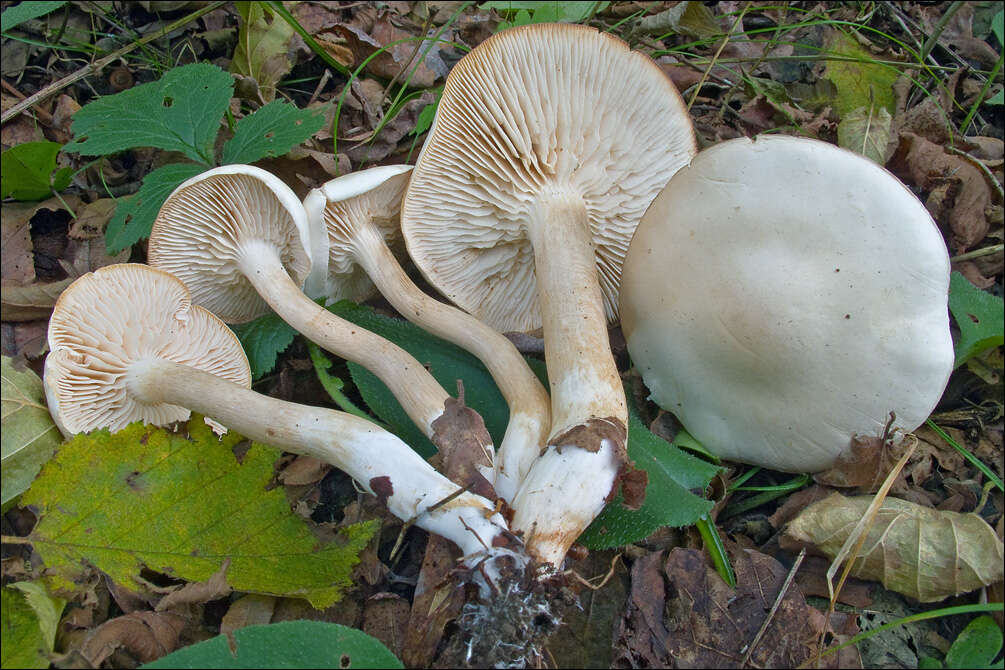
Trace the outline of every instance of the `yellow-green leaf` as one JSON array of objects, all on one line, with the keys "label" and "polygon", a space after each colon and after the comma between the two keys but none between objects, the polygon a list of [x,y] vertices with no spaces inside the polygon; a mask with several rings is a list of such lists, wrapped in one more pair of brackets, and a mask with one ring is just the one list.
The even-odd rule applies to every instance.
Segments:
[{"label": "yellow-green leaf", "polygon": [[0,596],[0,668],[46,668],[50,665],[47,655],[47,648],[38,617],[27,601],[25,594],[12,588],[4,587]]},{"label": "yellow-green leaf", "polygon": [[291,69],[293,64],[288,54],[290,41],[294,34],[293,28],[262,2],[237,3],[237,8],[242,20],[238,41],[231,64],[231,71],[253,78],[258,84],[263,102],[271,102],[275,96],[276,85]]},{"label": "yellow-green leaf", "polygon": [[47,409],[41,380],[32,370],[19,371],[14,368],[9,357],[3,356],[2,361],[2,406],[0,424],[2,435],[0,442],[0,462],[2,466],[2,502],[4,506],[27,489],[45,461],[49,459],[63,439]]},{"label": "yellow-green leaf", "polygon": [[835,84],[836,94],[833,104],[835,111],[842,120],[849,113],[860,108],[873,109],[885,108],[888,112],[893,113],[895,104],[893,86],[899,75],[898,69],[875,62],[868,52],[851,37],[837,31],[829,43],[829,52],[843,59],[829,61],[824,76]]},{"label": "yellow-green leaf", "polygon": [[291,512],[282,488],[270,486],[278,450],[255,443],[234,453],[242,437],[230,433],[219,441],[198,416],[191,419],[185,436],[136,423],[113,435],[104,430],[73,438],[45,467],[21,502],[36,507],[40,521],[29,538],[48,569],[72,580],[89,562],[129,589],[140,589],[139,574],[143,567],[191,582],[205,581],[229,561],[226,573],[227,584],[238,591],[304,598],[320,609],[339,600],[360,553],[376,529],[373,523],[350,526],[333,542],[322,546],[303,520]]}]

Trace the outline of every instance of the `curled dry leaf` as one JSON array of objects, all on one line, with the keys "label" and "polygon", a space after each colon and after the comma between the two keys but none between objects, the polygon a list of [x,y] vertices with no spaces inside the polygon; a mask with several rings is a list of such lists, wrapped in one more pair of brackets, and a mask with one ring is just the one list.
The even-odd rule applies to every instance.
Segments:
[{"label": "curled dry leaf", "polygon": [[[971,591],[1003,578],[1004,545],[989,525],[978,515],[938,511],[894,498],[887,498],[879,510],[851,572],[852,576],[879,581],[887,588],[924,602],[935,602],[950,596]],[[813,545],[829,556],[835,556],[872,502],[872,496],[845,497],[835,494],[810,506],[788,526],[784,537],[789,540]]]}]

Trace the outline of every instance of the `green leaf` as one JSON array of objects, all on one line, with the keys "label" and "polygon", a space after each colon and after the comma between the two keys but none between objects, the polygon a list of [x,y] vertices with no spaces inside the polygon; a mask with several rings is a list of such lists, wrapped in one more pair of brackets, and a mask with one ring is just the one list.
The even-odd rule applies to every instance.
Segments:
[{"label": "green leaf", "polygon": [[417,117],[415,128],[409,134],[417,136],[427,131],[431,126],[435,117],[438,106],[439,98],[437,101],[427,105],[422,109]]},{"label": "green leaf", "polygon": [[650,432],[639,419],[636,408],[630,405],[628,440],[628,454],[635,467],[645,470],[649,477],[644,503],[640,509],[634,511],[623,508],[620,494],[612,501],[579,538],[579,542],[591,549],[597,550],[618,547],[643,539],[663,526],[682,527],[692,525],[711,510],[713,503],[694,494],[691,490],[703,491],[719,468],[686,453]]},{"label": "green leaf", "polygon": [[225,144],[223,152],[223,164],[246,164],[254,162],[264,157],[275,157],[284,155],[292,148],[304,142],[320,129],[324,123],[323,108],[300,110],[295,106],[282,101],[273,101],[251,114],[243,118],[237,123],[234,136]]},{"label": "green leaf", "polygon": [[231,61],[230,71],[250,77],[256,81],[263,101],[268,102],[274,100],[277,84],[291,69],[293,64],[289,56],[289,43],[295,32],[287,21],[278,19],[272,9],[263,2],[238,2],[236,8],[242,19],[238,37],[238,42]]},{"label": "green leaf", "polygon": [[1005,340],[1005,326],[1002,321],[1005,310],[1002,298],[994,296],[977,288],[958,272],[953,272],[950,280],[949,308],[960,330],[960,335],[956,343],[956,356],[955,367],[959,367],[965,361],[989,348],[1003,344]]},{"label": "green leaf", "polygon": [[52,652],[54,648],[57,630],[66,601],[60,598],[51,596],[44,585],[39,582],[24,581],[10,584],[9,587],[16,589],[22,593],[36,617],[42,637],[44,647],[47,652]]},{"label": "green leaf", "polygon": [[2,502],[4,506],[28,489],[44,463],[50,458],[62,441],[62,436],[47,410],[42,382],[32,370],[18,371],[13,367],[11,358],[2,356],[2,410],[0,447],[2,467]]},{"label": "green leaf", "polygon": [[992,19],[991,24],[991,31],[996,37],[999,43],[999,46],[1005,46],[1005,10],[999,10]]},{"label": "green leaf", "polygon": [[63,145],[54,142],[40,141],[19,144],[0,154],[0,198],[12,197],[17,200],[25,201],[40,200],[50,197],[54,191],[60,191],[68,186],[72,172],[64,167],[54,175],[57,156]]},{"label": "green leaf", "polygon": [[851,37],[837,31],[829,45],[829,53],[855,60],[829,60],[823,76],[833,82],[837,91],[833,104],[836,114],[843,119],[846,114],[863,107],[867,109],[883,109],[892,114],[895,110],[893,86],[899,76],[899,72],[895,68],[875,63],[870,54]]},{"label": "green leaf", "polygon": [[5,10],[0,17],[0,31],[5,32],[27,21],[44,16],[58,9],[66,4],[66,0],[56,1],[49,1],[27,0]]},{"label": "green leaf", "polygon": [[[509,416],[508,407],[491,376],[478,359],[463,349],[431,335],[409,322],[380,315],[368,308],[346,301],[341,301],[328,308],[335,314],[382,336],[403,348],[428,368],[443,388],[456,397],[458,379],[463,381],[465,404],[480,413],[495,444],[500,444]],[[435,447],[413,423],[387,388],[376,376],[357,364],[349,363],[350,372],[354,383],[368,406],[395,433],[420,454],[427,458],[436,452]]]},{"label": "green leaf", "polygon": [[3,587],[0,596],[0,656],[0,668],[48,668],[50,664],[47,653],[52,647],[47,648],[44,635],[37,615],[27,601],[25,594],[13,588]]},{"label": "green leaf", "polygon": [[863,107],[850,112],[843,117],[838,126],[838,145],[868,158],[879,165],[885,165],[886,160],[886,148],[891,134],[892,116],[885,108],[873,109]]},{"label": "green leaf", "polygon": [[103,155],[138,147],[149,147],[181,152],[193,160],[209,166],[213,164],[213,145],[233,91],[233,81],[231,75],[212,64],[197,63],[171,69],[158,81],[140,85],[116,94],[100,98],[86,105],[74,114],[72,128],[75,138],[64,149],[87,155]]},{"label": "green leaf", "polygon": [[253,379],[257,380],[274,369],[278,354],[286,350],[298,333],[273,312],[250,322],[231,326],[241,343],[249,360]]},{"label": "green leaf", "polygon": [[992,617],[988,615],[982,615],[972,620],[958,636],[947,653],[945,663],[947,668],[988,668],[1001,650],[1003,645],[1003,637],[1002,632]]},{"label": "green leaf", "polygon": [[140,572],[146,568],[191,582],[205,581],[226,566],[226,582],[237,591],[306,599],[320,609],[340,600],[343,589],[351,584],[351,569],[378,526],[371,522],[347,527],[334,542],[322,546],[305,522],[291,512],[283,488],[272,486],[277,449],[254,443],[238,458],[234,449],[243,438],[230,432],[219,440],[198,416],[188,422],[187,436],[136,423],[113,435],[106,430],[78,436],[62,447],[21,500],[36,509],[39,520],[29,539],[49,572],[71,580],[80,576],[86,563],[95,566],[125,588],[143,590]]},{"label": "green leaf", "polygon": [[153,225],[160,208],[174,189],[186,180],[199,174],[207,168],[203,165],[188,163],[174,163],[160,167],[147,175],[139,191],[131,197],[120,199],[105,231],[105,242],[108,253],[114,255],[143,239],[149,237]]},{"label": "green leaf", "polygon": [[999,105],[997,106],[1005,105],[1005,89],[1000,89],[991,97],[984,102],[989,105]]},{"label": "green leaf", "polygon": [[141,667],[193,669],[204,668],[388,668],[403,668],[402,663],[379,641],[361,631],[337,624],[316,621],[298,620],[265,625],[252,625],[233,632],[233,653],[226,635],[222,635],[179,650]]}]

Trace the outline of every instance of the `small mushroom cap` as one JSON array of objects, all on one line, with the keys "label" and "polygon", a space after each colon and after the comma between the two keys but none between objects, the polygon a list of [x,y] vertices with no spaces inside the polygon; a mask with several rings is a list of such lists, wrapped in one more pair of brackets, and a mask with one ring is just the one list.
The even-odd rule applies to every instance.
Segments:
[{"label": "small mushroom cap", "polygon": [[390,247],[401,246],[400,221],[401,201],[412,169],[412,165],[392,165],[371,168],[336,178],[313,190],[305,197],[304,204],[311,230],[327,236],[328,256],[327,262],[328,272],[325,296],[331,300],[348,299],[360,302],[375,294],[376,288],[355,259],[356,238],[361,227],[374,226]]},{"label": "small mushroom cap", "polygon": [[[258,241],[275,246],[286,269],[294,281],[315,298],[323,286],[327,249],[321,247],[326,238],[312,240],[302,203],[287,185],[267,171],[249,165],[225,165],[197,175],[178,186],[164,203],[153,226],[149,247],[149,264],[173,274],[183,281],[191,292],[193,302],[207,308],[226,322],[239,324],[270,312],[268,306],[239,269],[239,260],[257,251],[251,243]],[[325,264],[312,264],[312,258],[325,258]]]},{"label": "small mushroom cap", "polygon": [[621,297],[623,325],[630,354],[658,405],[674,413],[709,450],[721,457],[787,471],[815,472],[830,467],[856,436],[880,436],[892,410],[898,427],[911,431],[924,421],[940,399],[954,363],[948,316],[949,259],[942,236],[922,203],[890,173],[866,158],[820,141],[778,136],[729,140],[699,153],[690,166],[677,173],[651,206],[639,226],[627,255]]},{"label": "small mushroom cap", "polygon": [[420,154],[403,206],[401,223],[410,255],[429,281],[450,299],[498,330],[529,331],[542,327],[534,267],[534,252],[526,230],[539,197],[572,196],[586,204],[608,319],[615,319],[621,267],[633,230],[650,202],[675,171],[687,163],[696,151],[692,125],[680,94],[655,63],[614,36],[586,26],[567,24],[539,24],[513,28],[494,35],[460,60],[449,74],[430,134]]},{"label": "small mushroom cap", "polygon": [[205,309],[192,305],[185,285],[170,274],[137,263],[107,266],[77,279],[58,298],[48,328],[49,353],[45,365],[44,382],[49,408],[58,426],[66,436],[105,427],[114,432],[137,420],[159,425],[187,419],[190,413],[186,408],[166,404],[150,405],[139,402],[128,391],[126,383],[131,364],[159,358],[198,368],[248,388],[252,379],[248,362],[236,335],[221,321]]}]

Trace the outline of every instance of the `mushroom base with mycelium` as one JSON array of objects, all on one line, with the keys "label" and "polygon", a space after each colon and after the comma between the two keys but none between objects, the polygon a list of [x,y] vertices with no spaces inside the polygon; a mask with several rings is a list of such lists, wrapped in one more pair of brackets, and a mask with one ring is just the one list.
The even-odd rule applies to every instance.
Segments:
[{"label": "mushroom base with mycelium", "polygon": [[949,258],[943,238],[924,205],[890,173],[864,157],[821,141],[779,136],[729,140],[705,150],[669,181],[642,219],[628,252],[623,272],[621,315],[629,352],[657,404],[678,416],[688,431],[719,457],[786,471],[813,472],[830,467],[856,436],[881,436],[892,410],[896,427],[910,432],[925,420],[939,401],[953,367],[954,354],[948,319]]}]

